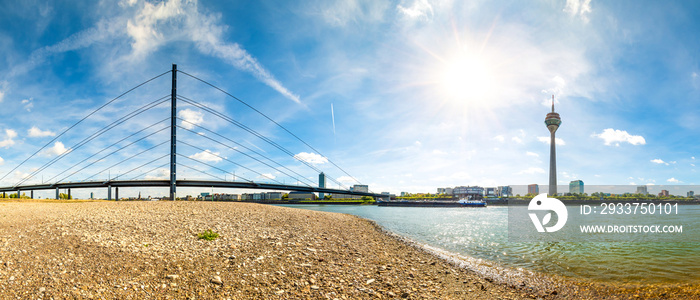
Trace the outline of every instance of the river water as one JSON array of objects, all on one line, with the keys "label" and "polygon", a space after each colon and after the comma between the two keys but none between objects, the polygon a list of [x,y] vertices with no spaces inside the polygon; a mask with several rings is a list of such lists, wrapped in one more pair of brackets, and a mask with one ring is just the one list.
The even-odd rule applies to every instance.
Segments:
[{"label": "river water", "polygon": [[[680,218],[686,232],[677,235],[675,240],[660,242],[637,241],[629,242],[589,242],[584,239],[562,242],[513,242],[508,240],[508,206],[493,206],[482,208],[383,207],[364,205],[285,205],[283,206],[321,211],[351,214],[374,221],[387,230],[416,241],[462,255],[494,262],[502,266],[558,275],[574,279],[625,284],[673,284],[696,283],[700,280],[700,241],[695,233],[700,227],[700,205],[680,205],[681,214],[676,218]],[[638,215],[625,218],[639,218],[640,222],[648,220],[649,216]],[[575,213],[579,207],[568,207],[570,214]]]}]

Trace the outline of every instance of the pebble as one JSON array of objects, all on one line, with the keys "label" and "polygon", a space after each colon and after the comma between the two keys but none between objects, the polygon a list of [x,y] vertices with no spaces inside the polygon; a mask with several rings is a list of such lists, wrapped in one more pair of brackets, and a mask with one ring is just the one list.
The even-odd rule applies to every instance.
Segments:
[{"label": "pebble", "polygon": [[220,276],[213,276],[211,280],[209,281],[214,284],[221,285],[223,284],[223,282]]}]

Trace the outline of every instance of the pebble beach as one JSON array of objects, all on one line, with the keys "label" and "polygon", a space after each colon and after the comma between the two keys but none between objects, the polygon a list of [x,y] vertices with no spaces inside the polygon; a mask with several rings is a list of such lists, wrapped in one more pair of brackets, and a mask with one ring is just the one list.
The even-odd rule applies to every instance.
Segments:
[{"label": "pebble beach", "polygon": [[[248,203],[200,202],[68,202],[33,201],[29,202],[0,202],[0,298],[5,299],[573,299],[620,299],[646,297],[629,291],[617,295],[608,289],[592,288],[554,281],[533,286],[528,283],[501,282],[481,275],[385,232],[373,223],[354,216]],[[218,238],[210,241],[197,237],[208,229],[219,234]],[[673,298],[671,293],[657,298]]]}]

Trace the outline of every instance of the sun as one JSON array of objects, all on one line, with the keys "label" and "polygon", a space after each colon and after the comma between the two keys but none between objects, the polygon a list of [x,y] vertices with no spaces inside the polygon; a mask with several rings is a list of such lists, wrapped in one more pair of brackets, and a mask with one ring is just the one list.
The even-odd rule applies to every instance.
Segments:
[{"label": "sun", "polygon": [[442,96],[452,101],[456,101],[469,104],[475,106],[482,106],[491,101],[495,91],[496,84],[494,75],[488,59],[483,56],[467,53],[463,53],[455,57],[448,59],[443,62],[440,70],[437,75],[439,87]]}]

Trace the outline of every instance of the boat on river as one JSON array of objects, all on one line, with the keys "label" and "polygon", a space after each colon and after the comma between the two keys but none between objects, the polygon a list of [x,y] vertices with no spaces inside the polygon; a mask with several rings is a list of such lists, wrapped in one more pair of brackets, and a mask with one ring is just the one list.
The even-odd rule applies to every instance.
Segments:
[{"label": "boat on river", "polygon": [[462,206],[471,207],[486,207],[486,202],[482,200],[475,200],[461,199],[457,202]]}]

